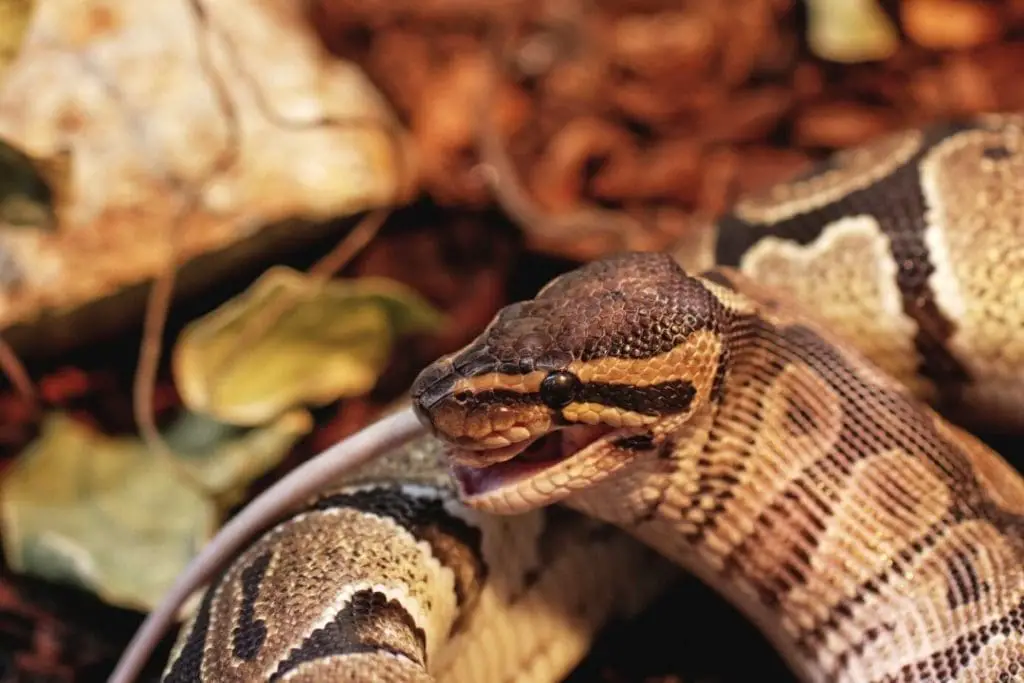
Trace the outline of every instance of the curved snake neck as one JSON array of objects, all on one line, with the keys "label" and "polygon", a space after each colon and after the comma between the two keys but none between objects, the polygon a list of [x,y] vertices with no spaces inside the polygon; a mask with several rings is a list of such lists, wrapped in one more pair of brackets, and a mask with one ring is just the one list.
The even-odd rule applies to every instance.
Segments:
[{"label": "curved snake neck", "polygon": [[878,681],[993,680],[1024,665],[1024,482],[999,456],[967,434],[949,426],[908,391],[783,298],[726,269],[691,277],[663,254],[627,254],[583,267],[551,282],[534,300],[507,307],[474,343],[426,368],[412,388],[415,409],[436,436],[446,441],[463,500],[487,512],[516,513],[558,501],[623,528],[714,586],[759,626],[803,679],[810,681]]}]

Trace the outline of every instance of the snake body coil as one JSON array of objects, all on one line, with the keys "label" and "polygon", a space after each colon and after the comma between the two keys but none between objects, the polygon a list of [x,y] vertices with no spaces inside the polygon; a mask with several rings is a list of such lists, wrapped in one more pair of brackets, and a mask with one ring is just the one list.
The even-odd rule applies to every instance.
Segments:
[{"label": "snake body coil", "polygon": [[[181,632],[163,678],[166,683],[277,681],[376,681],[400,683],[503,681],[530,683],[556,680],[582,657],[595,631],[613,616],[634,614],[662,589],[674,572],[669,564],[624,535],[611,533],[596,521],[558,508],[532,511],[512,524],[460,504],[444,468],[442,443],[432,438],[420,438],[392,451],[325,492],[267,532],[221,575]],[[630,575],[644,575],[647,581],[630,583]]]},{"label": "snake body coil", "polygon": [[[443,444],[446,462],[434,457],[429,476],[405,464],[349,482],[264,535],[214,583],[167,665],[166,681],[377,680],[557,681],[576,662],[603,619],[651,601],[671,572],[621,531],[710,584],[760,627],[801,680],[811,683],[1024,681],[1024,479],[985,445],[938,414],[972,426],[1024,430],[1024,118],[991,116],[892,135],[840,154],[805,176],[744,199],[714,227],[702,249],[665,254],[623,254],[584,266],[552,281],[532,300],[505,307],[476,341],[424,369],[411,390],[415,413],[433,434],[418,444]],[[547,517],[564,506],[585,513],[565,520],[563,540],[543,551]],[[538,660],[535,646],[570,642],[560,655]],[[536,594],[531,611],[514,608]]]}]

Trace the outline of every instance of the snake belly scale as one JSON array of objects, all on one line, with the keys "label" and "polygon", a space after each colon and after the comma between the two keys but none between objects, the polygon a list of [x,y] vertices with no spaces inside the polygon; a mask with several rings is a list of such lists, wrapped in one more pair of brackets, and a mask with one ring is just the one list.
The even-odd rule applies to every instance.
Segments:
[{"label": "snake belly scale", "polygon": [[[424,368],[411,389],[413,410],[429,435],[347,480],[301,506],[278,491],[292,512],[237,556],[215,538],[210,558],[230,559],[181,635],[165,671],[165,681],[558,681],[578,661],[601,623],[649,603],[679,569],[695,574],[740,609],[767,636],[799,679],[808,683],[989,683],[1024,680],[1024,478],[966,429],[983,426],[1021,433],[1024,419],[1024,118],[994,115],[897,133],[837,155],[803,176],[743,199],[703,235],[668,254],[618,254],[553,279],[534,299],[505,307],[474,342]],[[435,453],[426,469],[408,463],[418,447]]]}]

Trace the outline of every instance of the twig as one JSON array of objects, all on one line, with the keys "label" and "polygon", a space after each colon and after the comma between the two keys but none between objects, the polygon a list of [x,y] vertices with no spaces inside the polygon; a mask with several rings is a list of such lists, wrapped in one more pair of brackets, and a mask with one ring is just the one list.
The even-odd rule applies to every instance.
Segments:
[{"label": "twig", "polygon": [[[178,463],[156,428],[153,402],[165,324],[172,298],[178,249],[175,239],[182,219],[197,205],[203,188],[216,173],[229,167],[237,160],[238,132],[237,125],[228,127],[234,139],[196,188],[172,223],[168,244],[171,255],[171,266],[154,284],[148,300],[143,337],[135,380],[133,403],[136,422],[148,447]],[[404,190],[408,175],[400,136],[396,131],[397,124],[389,120],[375,120],[365,116],[342,118],[322,117],[312,121],[294,122],[280,116],[270,105],[242,65],[229,34],[218,31],[209,18],[200,0],[188,0],[197,22],[204,24],[210,33],[218,35],[232,57],[268,119],[283,127],[293,129],[336,125],[384,127],[395,150],[399,174],[392,203],[398,200]],[[390,212],[390,208],[373,210],[326,256],[315,264],[310,271],[314,278],[326,280],[355,256],[376,234]],[[212,382],[231,364],[231,360],[253,337],[252,333],[263,334],[283,313],[289,303],[287,294],[265,315],[242,330],[226,361],[219,366]],[[227,119],[238,120],[223,83],[214,77],[218,99]],[[202,57],[209,64],[208,48],[201,46]],[[215,76],[218,72],[209,66],[210,73]]]},{"label": "twig", "polygon": [[205,493],[214,494],[198,478],[181,463],[172,450],[163,439],[157,427],[154,400],[163,337],[171,303],[177,271],[178,241],[177,237],[184,219],[198,204],[199,190],[188,194],[181,208],[170,223],[167,244],[169,252],[169,264],[165,271],[155,280],[150,290],[145,311],[144,325],[138,361],[134,378],[132,399],[134,416],[142,439],[148,449],[163,459],[194,486]]},{"label": "twig", "polygon": [[38,409],[38,392],[35,385],[25,367],[14,350],[4,339],[0,336],[0,367],[24,400],[34,409]]},{"label": "twig", "polygon": [[[313,290],[308,289],[301,292],[293,290],[286,292],[279,298],[266,305],[260,312],[260,316],[247,319],[226,354],[224,360],[214,368],[208,380],[211,385],[216,385],[223,376],[235,363],[243,349],[251,346],[252,342],[266,334],[287,310],[313,294]],[[390,214],[392,209],[386,207],[373,210],[362,218],[356,226],[326,255],[311,267],[309,273],[321,286],[343,267],[371,241]]]},{"label": "twig", "polygon": [[310,275],[317,279],[328,279],[347,265],[359,252],[363,250],[376,235],[392,211],[390,207],[383,207],[375,210],[366,215],[352,230],[346,237],[342,240],[326,255],[310,268]]},{"label": "twig", "polygon": [[[230,168],[237,160],[239,141],[238,117],[223,81],[213,67],[209,49],[205,41],[200,40],[198,46],[200,59],[211,76],[215,94],[225,118],[234,125],[227,126],[229,139],[200,181],[192,186],[192,191],[186,194],[179,210],[167,226],[168,267],[154,282],[148,296],[139,358],[134,379],[132,400],[134,417],[142,439],[149,450],[165,460],[176,472],[202,491],[210,493],[205,485],[178,460],[157,429],[153,402],[162,347],[162,342],[176,278],[178,254],[178,235],[185,219],[196,207],[208,182],[218,173]],[[201,24],[208,18],[199,0],[191,0],[189,4],[197,23]],[[173,172],[166,174],[171,185],[181,189],[182,183]]]}]

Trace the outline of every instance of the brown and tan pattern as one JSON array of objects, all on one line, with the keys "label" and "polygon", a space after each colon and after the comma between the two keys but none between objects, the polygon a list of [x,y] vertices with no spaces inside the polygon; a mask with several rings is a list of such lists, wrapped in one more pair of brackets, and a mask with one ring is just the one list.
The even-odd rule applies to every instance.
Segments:
[{"label": "brown and tan pattern", "polygon": [[[165,603],[172,607],[203,582],[210,568],[230,561],[179,638],[164,680],[191,683],[222,681],[557,681],[586,651],[596,630],[615,613],[629,613],[656,596],[670,573],[626,533],[715,588],[764,632],[800,679],[808,683],[987,683],[1024,680],[1024,479],[995,452],[941,415],[1024,430],[1024,199],[1019,190],[1024,164],[1024,119],[993,116],[898,134],[841,155],[805,177],[742,203],[716,226],[714,271],[688,275],[678,264],[710,259],[710,254],[624,254],[587,265],[553,280],[534,299],[505,307],[475,341],[424,369],[412,388],[413,409],[374,433],[382,452],[390,430],[410,434],[415,418],[432,432],[298,507],[300,496],[343,459],[333,453],[259,498],[243,532],[286,512],[290,515],[233,559],[242,531],[216,538]],[[167,609],[152,617],[111,681],[127,683],[170,619]],[[352,439],[373,450],[369,431]]]},{"label": "brown and tan pattern", "polygon": [[1021,370],[1024,365],[1024,307],[1019,303],[1024,279],[1024,250],[1006,246],[1024,243],[1024,143],[1024,120],[992,130],[984,128],[964,133],[939,143],[924,156],[921,165],[922,188],[927,207],[927,225],[924,236],[935,269],[928,282],[939,311],[956,325],[947,342],[949,351],[975,380],[966,390],[964,405],[980,417],[994,412],[999,421],[1024,423],[1024,401],[1020,398]]},{"label": "brown and tan pattern", "polygon": [[[436,388],[453,385],[449,377],[427,368],[413,387],[413,401],[438,438],[450,440],[455,474],[464,501],[481,510],[511,515],[558,501],[624,529],[715,587],[760,627],[802,680],[851,682],[977,680],[978,672],[1015,671],[1024,661],[1024,482],[997,454],[945,424],[938,415],[817,319],[803,315],[787,296],[727,268],[692,278],[666,254],[631,254],[573,271],[537,299],[552,327],[534,322],[533,302],[503,311],[501,324],[462,351],[461,356],[488,357],[492,348],[523,349],[519,316],[531,321],[529,335],[554,338],[565,360],[546,369],[553,374],[565,373],[603,339],[599,320],[590,324],[597,338],[560,336],[562,312],[576,310],[582,288],[601,306],[603,292],[593,290],[595,280],[615,281],[606,270],[623,269],[622,286],[609,289],[603,312],[612,317],[620,300],[629,309],[650,311],[620,348],[656,349],[652,338],[669,338],[685,353],[666,375],[703,387],[714,376],[716,388],[697,392],[685,407],[646,401],[644,439],[619,419],[583,420],[572,409],[580,396],[593,395],[586,379],[574,374],[572,389],[557,402],[545,401],[554,428],[547,434],[488,454],[469,449],[430,420],[433,409],[515,412],[515,405],[491,400],[495,389],[458,399]],[[603,388],[597,414],[632,413],[635,384],[623,378],[618,389]],[[680,293],[662,307],[652,306],[666,290]],[[471,368],[482,378],[490,369],[479,362]],[[646,281],[629,279],[637,271],[647,274]],[[447,368],[465,367],[458,355]]]},{"label": "brown and tan pattern", "polygon": [[[332,487],[260,537],[218,577],[180,633],[163,678],[166,683],[268,681],[383,681],[387,683],[506,681],[513,683],[549,682],[561,678],[584,656],[597,628],[616,615],[627,616],[648,603],[675,573],[672,566],[625,535],[613,532],[598,522],[558,508],[533,511],[511,524],[460,505],[446,473],[441,442],[423,437],[354,473],[344,484]],[[645,581],[628,582],[632,575],[645,575]]]},{"label": "brown and tan pattern", "polygon": [[[1021,279],[1024,275],[1024,222],[1019,178],[1024,168],[1024,116],[990,115],[887,136],[879,142],[841,153],[800,178],[739,203],[735,211],[717,222],[713,258],[717,265],[733,266],[758,281],[785,292],[851,342],[874,363],[954,418],[988,429],[1024,429],[1024,347],[1024,308],[1018,303]],[[702,260],[690,254],[679,254],[682,263]]]}]

